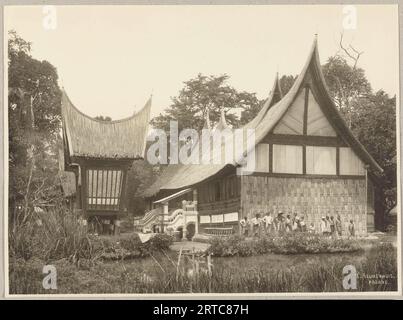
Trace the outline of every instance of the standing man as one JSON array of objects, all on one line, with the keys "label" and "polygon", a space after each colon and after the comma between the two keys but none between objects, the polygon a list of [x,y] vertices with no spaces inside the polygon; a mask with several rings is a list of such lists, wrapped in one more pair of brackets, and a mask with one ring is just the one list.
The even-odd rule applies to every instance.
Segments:
[{"label": "standing man", "polygon": [[114,222],[114,234],[118,236],[120,235],[120,233],[121,221],[119,219],[115,219]]},{"label": "standing man", "polygon": [[320,224],[320,231],[322,235],[327,235],[327,227],[326,218],[323,216],[322,216]]},{"label": "standing man", "polygon": [[271,234],[273,229],[273,218],[270,211],[268,211],[267,213],[266,211],[265,222],[265,226],[266,234]]},{"label": "standing man", "polygon": [[354,238],[355,236],[355,226],[353,220],[350,220],[348,227],[349,234],[349,238]]},{"label": "standing man", "polygon": [[336,229],[337,236],[340,237],[342,236],[342,225],[341,218],[339,214],[337,214],[336,219],[335,225]]},{"label": "standing man", "polygon": [[259,228],[260,220],[259,222],[260,218],[259,220],[259,214],[256,214],[254,218],[253,216],[251,223],[252,221],[252,230],[253,230],[252,232],[254,237],[257,237],[258,236]]},{"label": "standing man", "polygon": [[242,235],[246,237],[248,236],[248,224],[247,217],[243,217],[240,221],[240,225],[241,235]]}]

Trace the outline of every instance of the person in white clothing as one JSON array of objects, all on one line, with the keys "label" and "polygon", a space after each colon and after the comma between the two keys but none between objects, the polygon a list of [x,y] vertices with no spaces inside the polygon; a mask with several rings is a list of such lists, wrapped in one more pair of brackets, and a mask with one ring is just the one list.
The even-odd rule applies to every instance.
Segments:
[{"label": "person in white clothing", "polygon": [[322,235],[327,235],[328,229],[326,220],[324,216],[322,216],[320,224],[320,231]]},{"label": "person in white clothing", "polygon": [[273,218],[271,214],[271,212],[266,212],[265,219],[265,230],[266,234],[271,234],[273,231]]},{"label": "person in white clothing", "polygon": [[248,224],[247,217],[245,217],[241,219],[240,222],[241,235],[245,236],[246,238],[248,235]]}]

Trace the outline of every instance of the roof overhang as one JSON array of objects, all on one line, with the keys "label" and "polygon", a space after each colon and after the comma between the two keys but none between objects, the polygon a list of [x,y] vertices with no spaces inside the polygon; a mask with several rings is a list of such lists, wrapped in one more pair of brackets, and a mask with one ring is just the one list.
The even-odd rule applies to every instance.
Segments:
[{"label": "roof overhang", "polygon": [[155,204],[165,204],[169,202],[169,201],[179,197],[192,191],[191,187],[186,189],[182,190],[171,195],[153,202]]}]

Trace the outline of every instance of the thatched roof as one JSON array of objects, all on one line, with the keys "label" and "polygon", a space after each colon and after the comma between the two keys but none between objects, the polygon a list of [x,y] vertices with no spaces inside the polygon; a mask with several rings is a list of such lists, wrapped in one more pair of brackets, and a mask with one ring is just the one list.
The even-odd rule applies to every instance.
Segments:
[{"label": "thatched roof", "polygon": [[[375,172],[382,172],[383,170],[355,137],[344,121],[333,101],[328,90],[322,73],[317,45],[316,37],[307,60],[300,74],[287,94],[283,98],[277,75],[272,91],[268,98],[256,117],[243,127],[244,138],[248,136],[247,129],[254,129],[255,137],[255,142],[253,147],[265,138],[269,132],[273,129],[287,111],[294,101],[300,91],[309,79],[319,89],[321,105],[326,116],[330,119],[332,124],[339,135],[345,142],[353,148],[361,160],[366,164]],[[169,165],[166,170],[170,173],[160,177],[150,188],[146,190],[145,194],[156,194],[160,190],[176,190],[195,185],[204,181],[220,173],[223,169],[231,166],[237,167],[242,155],[247,153],[252,149],[245,147],[242,152],[233,162],[227,163],[203,165]],[[224,150],[225,143],[223,143],[222,150]],[[195,148],[200,147],[196,145]]]},{"label": "thatched roof", "polygon": [[[142,193],[142,197],[150,197],[155,195],[162,189],[168,188],[172,181],[176,186],[176,181],[182,181],[190,186],[195,183],[200,182],[198,177],[210,177],[218,173],[229,164],[203,165],[195,165],[169,164],[164,170],[154,183]],[[280,88],[278,76],[276,75],[272,90],[271,90],[267,99],[258,114],[250,122],[242,127],[245,129],[255,128],[257,124],[261,121],[269,109],[283,97]],[[206,129],[210,129],[212,133],[217,129],[222,130],[229,128],[225,119],[225,115],[221,112],[220,120],[216,127],[212,128],[211,126],[208,112],[207,111],[204,128]]]},{"label": "thatched roof", "polygon": [[[247,129],[255,129],[255,145],[259,143],[275,126],[287,111],[294,101],[297,95],[309,79],[317,86],[321,95],[320,97],[324,111],[331,121],[339,135],[344,140],[352,147],[363,162],[368,165],[375,171],[382,172],[383,170],[355,137],[344,121],[333,101],[330,96],[322,73],[317,46],[317,41],[315,38],[310,54],[302,71],[287,94],[281,100],[274,104],[272,102],[276,92],[272,91],[271,95],[257,116],[249,123],[242,128]],[[187,165],[180,168],[169,182],[162,185],[160,189],[178,189],[191,186],[201,182],[215,175],[228,166],[237,166],[242,155],[238,155],[238,159],[231,163],[223,163],[219,165]],[[248,153],[251,149],[245,148],[243,153]],[[249,134],[244,129],[244,136]],[[275,87],[276,88],[278,80],[276,80]]]},{"label": "thatched roof", "polygon": [[149,122],[151,103],[151,97],[140,111],[125,119],[113,121],[103,121],[92,118],[86,115],[77,109],[68,98],[67,94],[63,90],[62,99],[62,107],[63,133],[68,152],[70,157],[100,158],[107,159],[138,159],[144,157],[145,142]]},{"label": "thatched roof", "polygon": [[173,164],[165,166],[165,167],[160,174],[155,182],[148,187],[145,191],[140,194],[140,196],[148,198],[153,196],[157,194],[160,190],[163,185],[167,183],[174,177],[178,170],[184,166],[183,164]]}]

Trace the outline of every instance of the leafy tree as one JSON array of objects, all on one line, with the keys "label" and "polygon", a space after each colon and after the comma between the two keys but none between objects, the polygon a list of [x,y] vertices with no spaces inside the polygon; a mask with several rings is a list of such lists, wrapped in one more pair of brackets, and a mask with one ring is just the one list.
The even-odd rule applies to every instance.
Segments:
[{"label": "leafy tree", "polygon": [[283,75],[279,80],[280,86],[284,97],[284,95],[286,95],[291,88],[295,81],[297,77],[298,76],[287,75]]},{"label": "leafy tree", "polygon": [[58,196],[55,180],[57,169],[57,150],[61,120],[60,108],[61,92],[57,82],[58,78],[56,70],[49,62],[36,60],[31,55],[31,44],[18,36],[15,31],[10,31],[8,42],[8,81],[9,85],[8,98],[9,138],[9,187],[10,213],[14,210],[16,203],[21,203],[25,214],[31,206],[49,201]]},{"label": "leafy tree", "polygon": [[396,172],[397,168],[396,159],[396,96],[390,98],[382,89],[374,94],[369,94],[354,101],[354,113],[352,119],[352,129],[355,135],[384,170],[382,176],[384,199],[384,206],[387,212],[396,205]]},{"label": "leafy tree", "polygon": [[199,73],[196,78],[184,82],[184,88],[180,90],[179,95],[172,98],[172,104],[167,108],[166,112],[152,119],[151,123],[153,127],[162,129],[169,133],[169,125],[171,120],[178,121],[179,130],[186,128],[192,128],[200,131],[203,127],[205,122],[205,118],[208,111],[212,125],[218,121],[220,117],[220,111],[222,107],[226,114],[226,121],[236,128],[239,124],[238,116],[234,113],[237,109],[246,110],[254,110],[258,108],[260,102],[254,93],[239,92],[225,82],[229,79],[229,75],[213,76],[205,76]]},{"label": "leafy tree", "polygon": [[354,101],[371,94],[371,87],[367,79],[366,79],[364,70],[355,66],[350,66],[342,56],[336,55],[329,58],[326,64],[321,68],[325,77],[327,85],[334,102],[345,118],[350,128],[352,125],[352,118],[354,111],[353,109],[355,105]]},{"label": "leafy tree", "polygon": [[128,181],[127,190],[128,202],[127,204],[128,212],[136,216],[144,214],[145,208],[145,201],[137,195],[143,191],[155,181],[156,177],[155,170],[154,166],[153,166],[146,161],[135,161],[132,165],[131,169],[128,172]]}]

